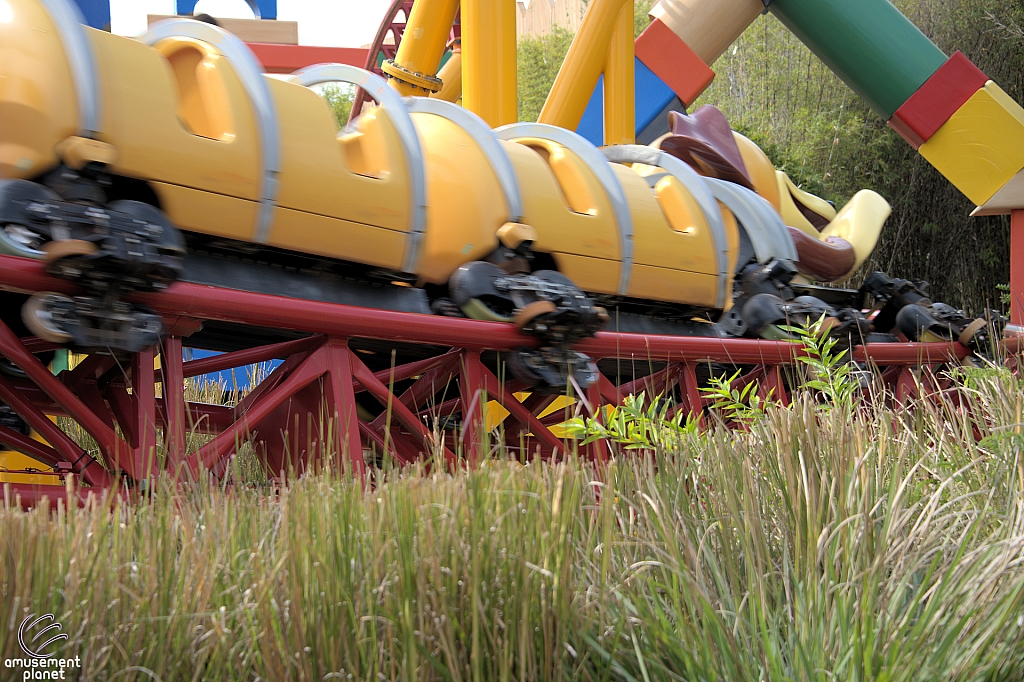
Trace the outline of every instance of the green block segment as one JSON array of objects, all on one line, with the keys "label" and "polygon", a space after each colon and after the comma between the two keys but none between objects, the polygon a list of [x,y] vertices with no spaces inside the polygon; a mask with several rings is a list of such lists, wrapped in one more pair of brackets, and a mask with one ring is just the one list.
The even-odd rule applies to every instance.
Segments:
[{"label": "green block segment", "polygon": [[887,0],[772,0],[768,8],[836,74],[886,121],[948,58],[915,26]]}]

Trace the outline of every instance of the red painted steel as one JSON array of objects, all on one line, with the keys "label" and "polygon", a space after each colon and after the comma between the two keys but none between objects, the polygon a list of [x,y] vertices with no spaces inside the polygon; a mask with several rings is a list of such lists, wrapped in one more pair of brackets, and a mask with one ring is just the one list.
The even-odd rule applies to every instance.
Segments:
[{"label": "red painted steel", "polygon": [[308,66],[321,63],[339,63],[364,68],[369,50],[364,48],[323,47],[264,43],[246,43],[268,73],[287,74]]},{"label": "red painted steel", "polygon": [[[241,443],[251,443],[275,477],[325,461],[361,477],[366,470],[365,451],[387,452],[404,462],[438,454],[448,467],[475,463],[488,454],[487,402],[495,401],[508,411],[500,438],[514,457],[558,457],[576,446],[547,430],[571,413],[601,418],[603,406],[620,404],[624,395],[646,390],[649,396],[672,393],[678,396],[674,409],[702,421],[709,400],[700,393],[698,375],[709,362],[743,369],[735,387],[757,380],[761,394],[788,401],[787,372],[801,350],[789,342],[600,333],[577,346],[596,360],[616,358],[623,369],[642,371],[618,385],[605,375],[573,407],[539,419],[555,397],[534,393],[521,402],[512,394],[528,388],[516,380],[501,381],[491,368],[490,351],[504,352],[535,343],[511,325],[369,309],[293,299],[179,282],[164,292],[136,297],[176,325],[171,331],[194,332],[200,322],[213,320],[314,334],[308,338],[250,348],[190,362],[181,360],[186,338],[170,333],[159,347],[159,369],[154,371],[155,351],[136,354],[127,365],[95,354],[56,378],[31,354],[50,347],[33,339],[20,339],[0,324],[0,352],[28,373],[29,379],[0,379],[0,399],[29,421],[51,445],[41,445],[0,427],[0,441],[99,488],[112,485],[115,479],[47,418],[47,414],[70,415],[98,441],[104,459],[126,474],[129,482],[154,475],[159,445],[165,454],[161,470],[174,475],[192,475],[206,469],[223,478]],[[941,344],[871,344],[854,349],[854,358],[882,368],[881,379],[901,400],[942,386],[910,368],[952,362],[969,354],[961,345]],[[279,358],[284,362],[236,405],[206,404],[185,400],[186,378]],[[434,355],[373,372],[347,344],[351,337],[438,347]],[[0,289],[25,292],[45,290],[75,293],[74,286],[46,275],[41,263],[0,255]],[[602,462],[609,455],[607,444],[593,443],[582,448],[583,455]],[[188,456],[185,448],[191,434],[210,434],[214,438]],[[37,487],[8,489],[34,504],[46,494]],[[50,487],[54,497],[64,496],[63,487]]]},{"label": "red painted steel", "polygon": [[1024,327],[1024,210],[1018,210],[1011,211],[1010,277],[1010,315],[1011,323],[1019,328]]}]

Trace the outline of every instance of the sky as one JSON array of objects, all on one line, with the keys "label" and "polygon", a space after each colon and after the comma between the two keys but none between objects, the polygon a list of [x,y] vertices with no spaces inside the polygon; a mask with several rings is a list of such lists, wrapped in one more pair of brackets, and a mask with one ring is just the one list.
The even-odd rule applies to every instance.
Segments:
[{"label": "sky", "polygon": [[[278,19],[298,22],[299,44],[340,47],[358,47],[372,42],[390,0],[278,0]],[[133,37],[146,31],[148,14],[174,14],[174,0],[110,0],[112,32]],[[218,17],[231,18],[252,18],[252,14],[244,0],[200,0],[195,9]]]}]

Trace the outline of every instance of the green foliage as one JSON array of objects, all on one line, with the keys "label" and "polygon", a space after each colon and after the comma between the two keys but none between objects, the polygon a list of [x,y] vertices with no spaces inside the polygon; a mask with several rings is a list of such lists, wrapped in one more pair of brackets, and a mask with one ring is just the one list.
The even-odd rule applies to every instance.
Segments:
[{"label": "green foliage", "polygon": [[713,413],[720,413],[725,421],[741,425],[750,425],[764,416],[766,406],[770,403],[773,391],[769,391],[767,399],[762,399],[759,394],[759,385],[755,380],[738,389],[735,385],[743,370],[738,370],[732,375],[727,377],[723,375],[709,377],[709,386],[700,388],[701,393],[713,401],[710,406]]},{"label": "green foliage", "polygon": [[602,439],[626,450],[639,450],[663,452],[668,448],[678,447],[684,438],[696,432],[697,423],[687,418],[681,410],[670,416],[671,402],[658,397],[648,402],[644,391],[637,395],[630,395],[625,398],[622,405],[610,409],[605,419],[575,417],[565,424],[567,433],[574,438],[580,439],[583,445]]},{"label": "green foliage", "polygon": [[352,106],[354,102],[355,94],[352,87],[338,84],[331,83],[323,86],[321,91],[321,95],[331,109],[337,126],[340,131],[347,126]]},{"label": "green foliage", "polygon": [[652,8],[656,4],[657,0],[634,0],[634,37],[638,37],[651,23],[651,19],[649,13]]},{"label": "green foliage", "polygon": [[839,339],[830,335],[824,324],[826,315],[822,314],[820,318],[803,326],[783,326],[782,328],[796,336],[795,342],[801,344],[805,354],[797,357],[798,362],[804,364],[810,376],[800,384],[805,388],[819,393],[825,400],[827,406],[852,409],[854,397],[860,389],[860,374],[858,368],[850,360],[846,348],[839,348]]},{"label": "green foliage", "polygon": [[519,117],[521,121],[536,121],[574,37],[573,33],[561,27],[555,27],[550,34],[538,37],[525,37],[519,40],[518,56]]}]

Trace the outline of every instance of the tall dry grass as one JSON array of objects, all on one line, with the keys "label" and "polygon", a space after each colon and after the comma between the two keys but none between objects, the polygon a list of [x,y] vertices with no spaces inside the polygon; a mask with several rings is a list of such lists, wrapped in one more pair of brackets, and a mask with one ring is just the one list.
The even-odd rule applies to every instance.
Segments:
[{"label": "tall dry grass", "polygon": [[1021,381],[1001,370],[971,370],[959,379],[973,398],[973,413],[948,402],[901,410],[831,407],[804,395],[787,408],[769,405],[752,418],[744,431],[686,431],[668,447],[617,458],[601,469],[575,458],[559,464],[494,462],[453,475],[412,468],[381,473],[370,488],[325,472],[272,490],[226,489],[204,482],[189,490],[162,488],[130,507],[96,503],[83,510],[1,510],[0,658],[19,656],[15,630],[26,614],[52,612],[70,636],[61,654],[82,656],[81,680],[937,680],[1018,680],[1024,678],[1024,478]]}]

